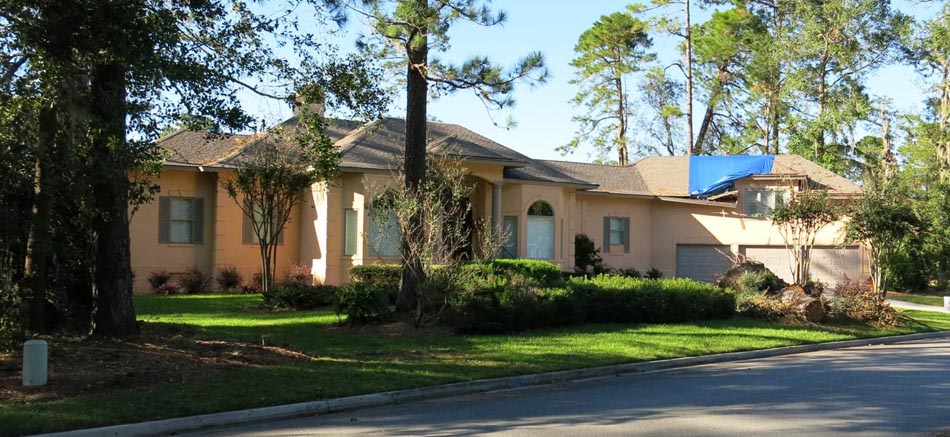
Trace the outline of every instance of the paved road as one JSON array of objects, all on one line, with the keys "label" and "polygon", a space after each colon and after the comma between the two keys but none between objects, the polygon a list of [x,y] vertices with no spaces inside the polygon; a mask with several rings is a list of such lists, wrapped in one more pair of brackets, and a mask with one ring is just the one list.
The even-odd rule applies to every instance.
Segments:
[{"label": "paved road", "polygon": [[950,313],[950,309],[938,306],[919,304],[910,302],[891,299],[887,299],[888,303],[893,307],[898,308],[926,311],[937,312]]},{"label": "paved road", "polygon": [[645,374],[589,380],[564,385],[540,387],[421,402],[342,413],[205,431],[201,435],[227,436],[238,435],[292,436],[303,435],[423,435],[448,436],[499,435],[524,436],[629,435],[808,435],[931,435],[937,430],[950,428],[950,340],[943,339],[886,346],[876,346],[814,353]]}]

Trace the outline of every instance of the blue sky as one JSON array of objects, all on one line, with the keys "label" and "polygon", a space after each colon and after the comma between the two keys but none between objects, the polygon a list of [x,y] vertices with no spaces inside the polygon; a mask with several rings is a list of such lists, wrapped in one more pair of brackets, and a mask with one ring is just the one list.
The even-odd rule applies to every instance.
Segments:
[{"label": "blue sky", "polygon": [[[490,4],[493,8],[507,11],[508,19],[504,25],[487,28],[463,22],[450,30],[451,49],[438,57],[451,61],[461,61],[474,54],[488,55],[492,60],[503,65],[512,65],[522,56],[537,49],[543,53],[551,73],[548,83],[534,88],[519,86],[515,94],[516,106],[504,113],[493,114],[496,120],[504,121],[510,114],[517,126],[507,129],[495,125],[485,108],[475,96],[465,91],[429,103],[429,115],[441,121],[460,124],[531,157],[548,159],[589,160],[590,149],[583,149],[565,157],[554,149],[570,140],[576,128],[570,119],[578,110],[567,101],[576,93],[576,87],[568,83],[573,74],[569,62],[574,56],[573,48],[579,35],[603,15],[623,10],[629,1],[604,0],[588,1],[564,0],[499,0]],[[892,66],[878,71],[868,81],[871,95],[889,97],[900,111],[917,109],[922,98],[921,85],[915,72],[907,66]],[[291,111],[280,103],[263,101],[247,96],[244,100],[246,109],[259,116],[274,122],[287,117]],[[921,17],[931,17],[938,6],[936,1],[929,5],[899,0],[893,5],[906,13]],[[677,56],[674,41],[655,39],[654,44],[661,61],[672,62]],[[355,33],[362,25],[355,21],[349,26],[351,31],[339,40],[341,49],[352,50]],[[404,96],[395,99],[390,115],[403,117]],[[709,15],[709,11],[695,11],[694,22],[701,22]],[[695,101],[695,113],[701,114],[701,102]]]}]

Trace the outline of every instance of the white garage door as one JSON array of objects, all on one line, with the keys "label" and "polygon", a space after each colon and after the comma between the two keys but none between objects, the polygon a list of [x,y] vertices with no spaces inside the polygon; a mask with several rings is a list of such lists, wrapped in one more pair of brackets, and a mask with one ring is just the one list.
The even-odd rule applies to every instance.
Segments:
[{"label": "white garage door", "polygon": [[[812,278],[832,287],[845,278],[853,280],[865,280],[859,247],[838,248],[825,246],[817,246],[812,248],[810,273]],[[789,251],[783,246],[744,246],[739,249],[748,259],[761,262],[777,275],[787,282],[793,282],[792,266],[793,261]]]},{"label": "white garage door", "polygon": [[676,276],[688,278],[700,281],[712,282],[716,281],[716,275],[729,269],[732,264],[730,247],[726,245],[691,245],[679,244],[676,249]]},{"label": "white garage door", "polygon": [[791,258],[790,252],[783,246],[778,247],[774,246],[740,246],[740,253],[750,260],[760,262],[783,280],[789,283],[793,282],[792,266],[794,262]]},{"label": "white garage door", "polygon": [[810,270],[812,278],[832,286],[845,279],[857,281],[863,281],[867,279],[863,272],[863,264],[861,258],[861,252],[859,247],[838,248],[830,247],[816,247],[812,249]]}]

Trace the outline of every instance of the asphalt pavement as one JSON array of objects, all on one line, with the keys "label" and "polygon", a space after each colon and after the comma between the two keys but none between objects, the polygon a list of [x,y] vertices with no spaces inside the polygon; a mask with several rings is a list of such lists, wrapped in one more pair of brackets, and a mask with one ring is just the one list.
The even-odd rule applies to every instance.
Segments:
[{"label": "asphalt pavement", "polygon": [[650,435],[665,436],[804,435],[813,436],[833,435],[878,436],[931,435],[950,428],[950,340],[944,339],[820,352],[581,381],[571,383],[432,400],[333,414],[206,430],[191,435],[214,436],[386,435],[477,436],[485,435],[526,436],[629,436]]}]

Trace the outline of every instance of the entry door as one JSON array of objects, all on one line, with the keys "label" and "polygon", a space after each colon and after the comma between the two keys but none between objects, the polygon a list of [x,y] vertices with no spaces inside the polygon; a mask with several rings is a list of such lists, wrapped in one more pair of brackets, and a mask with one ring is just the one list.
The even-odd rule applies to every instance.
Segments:
[{"label": "entry door", "polygon": [[554,259],[554,233],[555,229],[553,217],[535,217],[529,216],[527,220],[527,250],[526,257],[532,259],[543,259],[547,260]]}]

